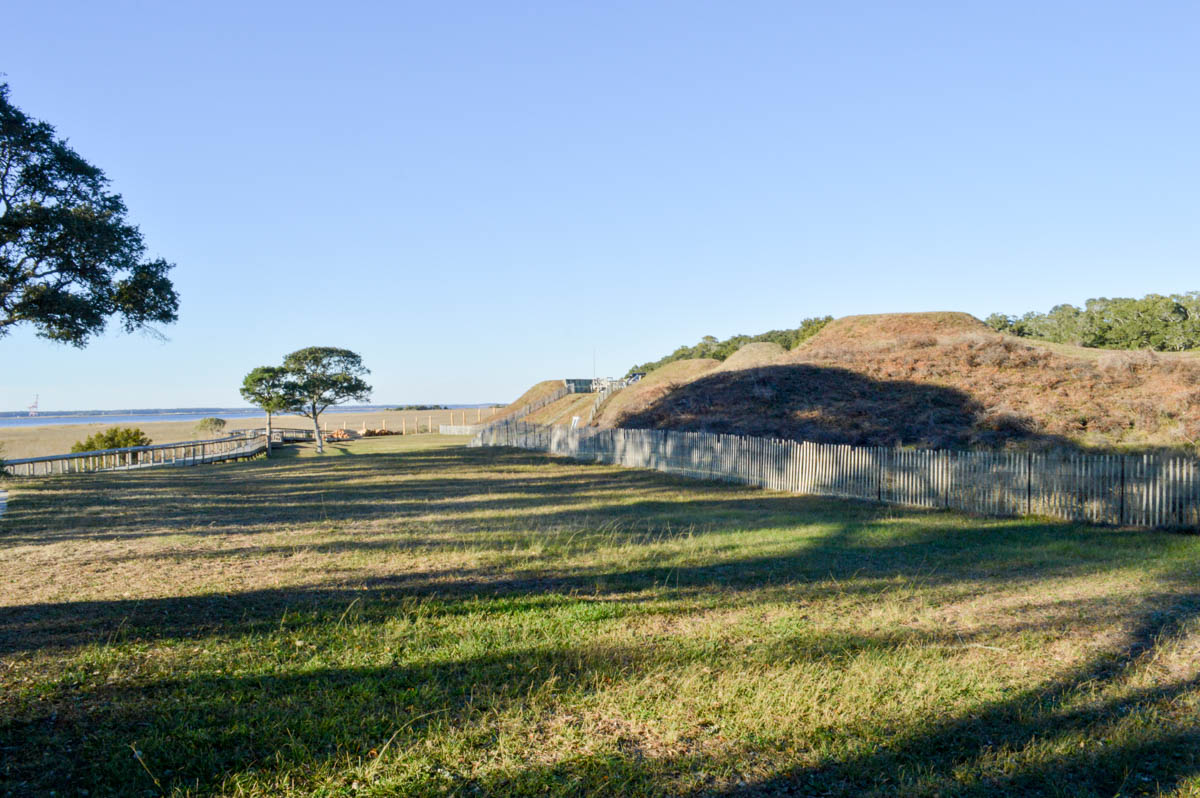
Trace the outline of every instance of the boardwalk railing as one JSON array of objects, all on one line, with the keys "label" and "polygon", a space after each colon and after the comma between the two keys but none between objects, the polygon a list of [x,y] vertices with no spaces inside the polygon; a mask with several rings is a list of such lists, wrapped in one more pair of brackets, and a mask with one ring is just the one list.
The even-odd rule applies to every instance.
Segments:
[{"label": "boardwalk railing", "polygon": [[266,451],[265,430],[249,435],[237,434],[217,439],[162,444],[28,458],[6,460],[4,464],[7,474],[13,476],[46,476],[54,474],[67,474],[127,470],[175,465],[196,465],[250,457]]},{"label": "boardwalk railing", "polygon": [[1099,455],[1028,452],[973,452],[862,447],[681,431],[550,427],[515,422],[498,424],[477,433],[470,446],[511,446],[597,462],[652,469],[685,476],[734,482],[794,493],[872,500],[884,503],[950,509],[995,516],[1039,515],[1074,521],[1147,527],[1200,528],[1200,463],[1190,458],[1148,455]]},{"label": "boardwalk railing", "polygon": [[[315,441],[315,433],[313,429],[301,428],[288,428],[272,427],[272,444],[299,442]],[[241,435],[245,437],[250,437],[266,434],[266,427],[251,429],[241,429],[232,431],[230,435]]]}]

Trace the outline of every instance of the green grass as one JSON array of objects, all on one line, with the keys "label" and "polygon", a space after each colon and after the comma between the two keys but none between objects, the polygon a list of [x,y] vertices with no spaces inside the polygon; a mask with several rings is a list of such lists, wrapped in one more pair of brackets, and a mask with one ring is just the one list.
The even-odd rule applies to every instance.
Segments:
[{"label": "green grass", "polygon": [[247,463],[14,483],[0,531],[0,795],[706,795],[1200,795],[1200,540],[1187,536],[1090,528],[1028,519],[1000,521],[777,494],[501,450],[463,449],[460,439],[410,437],[361,440],[320,459],[305,453]]}]

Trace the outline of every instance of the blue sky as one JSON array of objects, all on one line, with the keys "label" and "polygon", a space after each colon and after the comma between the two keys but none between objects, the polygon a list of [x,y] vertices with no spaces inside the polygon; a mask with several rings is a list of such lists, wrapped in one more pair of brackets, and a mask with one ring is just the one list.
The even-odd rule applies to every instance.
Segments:
[{"label": "blue sky", "polygon": [[246,371],[306,345],[346,346],[363,354],[380,402],[507,401],[538,379],[593,373],[614,374],[699,338],[793,326],[807,316],[944,309],[1019,312],[1092,297],[1200,290],[1200,102],[1200,6],[1194,3],[710,3],[692,2],[523,3],[22,3],[6,8],[0,34],[0,66],[18,107],[53,124],[85,158],[105,169],[155,255],[174,261],[182,313],[163,341],[113,332],[77,351],[18,332],[0,341],[0,409],[18,409],[40,394],[44,409],[238,405],[237,386]]}]

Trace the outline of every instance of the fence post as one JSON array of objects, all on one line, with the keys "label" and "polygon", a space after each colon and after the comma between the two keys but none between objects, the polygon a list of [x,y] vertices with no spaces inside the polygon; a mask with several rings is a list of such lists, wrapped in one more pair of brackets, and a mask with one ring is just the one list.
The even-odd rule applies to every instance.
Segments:
[{"label": "fence post", "polygon": [[1033,461],[1033,454],[1031,451],[1026,453],[1026,467],[1027,471],[1026,478],[1026,504],[1025,515],[1032,515],[1032,483]]},{"label": "fence post", "polygon": [[1120,455],[1120,477],[1119,500],[1119,507],[1118,524],[1125,524],[1125,508],[1126,504],[1125,497],[1126,486],[1125,465],[1127,459],[1125,455]]}]

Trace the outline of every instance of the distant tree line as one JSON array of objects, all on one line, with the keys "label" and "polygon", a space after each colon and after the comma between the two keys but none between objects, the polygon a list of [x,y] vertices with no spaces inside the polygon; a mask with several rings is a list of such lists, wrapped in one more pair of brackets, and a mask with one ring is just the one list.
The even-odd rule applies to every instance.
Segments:
[{"label": "distant tree line", "polygon": [[773,330],[757,335],[735,335],[722,341],[711,335],[703,337],[700,342],[693,346],[681,346],[670,354],[658,360],[635,366],[630,369],[628,374],[652,371],[674,361],[698,358],[709,358],[723,361],[746,344],[758,342],[770,342],[777,343],[785,349],[790,350],[817,333],[827,324],[833,320],[832,316],[805,318],[798,327],[793,329]]},{"label": "distant tree line", "polygon": [[1149,294],[1141,298],[1096,298],[1088,300],[1083,308],[1068,304],[1057,305],[1046,313],[1030,312],[1018,317],[995,313],[984,321],[996,331],[1018,336],[1098,348],[1121,349],[1150,349],[1160,351],[1178,351],[1200,348],[1200,292],[1168,295]]},{"label": "distant tree line", "polygon": [[422,411],[445,410],[449,409],[449,407],[444,405],[402,405],[391,409],[395,411]]}]

